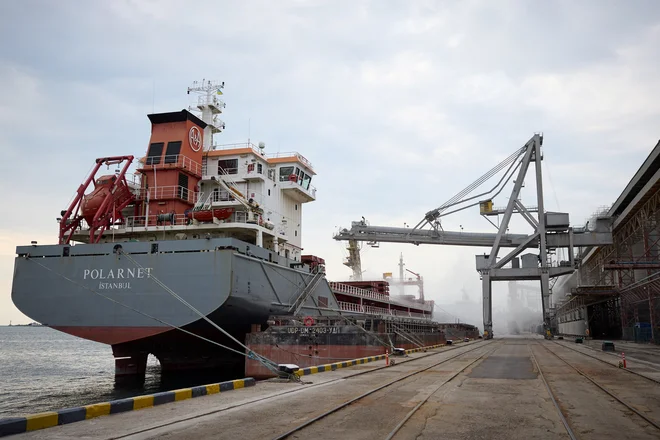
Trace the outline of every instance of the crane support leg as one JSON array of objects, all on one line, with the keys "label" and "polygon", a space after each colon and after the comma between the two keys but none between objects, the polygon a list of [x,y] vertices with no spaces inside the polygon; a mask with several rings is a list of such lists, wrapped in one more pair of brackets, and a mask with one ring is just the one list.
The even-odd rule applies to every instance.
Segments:
[{"label": "crane support leg", "polygon": [[484,334],[484,338],[489,339],[493,338],[492,325],[492,282],[488,274],[483,274],[482,277],[483,306],[483,314]]},{"label": "crane support leg", "polygon": [[549,310],[549,299],[550,295],[549,288],[549,273],[543,270],[541,273],[540,285],[541,283],[542,304],[542,308],[544,327],[545,334],[547,335],[548,330],[550,329]]}]

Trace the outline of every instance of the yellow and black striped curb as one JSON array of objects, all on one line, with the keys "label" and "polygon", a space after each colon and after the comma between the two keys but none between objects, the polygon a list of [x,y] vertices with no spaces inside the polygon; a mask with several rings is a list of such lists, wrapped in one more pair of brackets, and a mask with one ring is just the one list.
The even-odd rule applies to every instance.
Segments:
[{"label": "yellow and black striped curb", "polygon": [[[301,376],[319,373],[329,371],[334,371],[340,368],[345,368],[356,365],[385,359],[385,354],[373,356],[352,360],[316,366],[308,367],[301,369],[296,372],[296,375]],[[445,346],[445,344],[440,344],[436,345],[428,346],[413,349],[405,350],[406,355],[407,354],[424,351]]]},{"label": "yellow and black striped curb", "polygon": [[163,392],[141,396],[128,398],[107,402],[43,413],[29,415],[25,417],[9,418],[0,418],[0,437],[15,434],[71,423],[106,415],[141,409],[172,402],[253,386],[257,383],[253,377],[242,379]]}]

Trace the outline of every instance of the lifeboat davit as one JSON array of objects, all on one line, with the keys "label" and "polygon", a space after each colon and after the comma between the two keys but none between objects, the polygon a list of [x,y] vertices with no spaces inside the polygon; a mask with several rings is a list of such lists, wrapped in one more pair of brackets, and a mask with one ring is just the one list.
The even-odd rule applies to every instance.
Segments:
[{"label": "lifeboat davit", "polygon": [[196,220],[202,222],[212,222],[214,217],[219,220],[225,220],[229,218],[234,211],[234,208],[220,208],[216,209],[193,211],[189,211],[187,214],[187,218]]}]

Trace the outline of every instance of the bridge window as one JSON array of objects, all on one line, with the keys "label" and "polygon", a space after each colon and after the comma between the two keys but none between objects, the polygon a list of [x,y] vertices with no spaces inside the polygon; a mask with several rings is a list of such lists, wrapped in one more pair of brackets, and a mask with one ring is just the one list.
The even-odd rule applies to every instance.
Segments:
[{"label": "bridge window", "polygon": [[227,159],[225,160],[218,160],[218,174],[238,174],[238,159]]},{"label": "bridge window", "polygon": [[294,167],[292,166],[288,166],[286,167],[281,167],[280,170],[280,176],[279,180],[282,181],[288,181],[290,176],[294,174]]},{"label": "bridge window", "polygon": [[164,142],[160,142],[158,143],[152,143],[149,148],[147,155],[146,161],[146,165],[155,165],[159,164],[163,152]]},{"label": "bridge window", "polygon": [[263,174],[263,165],[259,163],[257,165],[257,173],[259,174]]},{"label": "bridge window", "polygon": [[172,163],[177,163],[177,158],[180,153],[181,146],[183,141],[173,141],[168,143],[165,155],[164,162],[165,164]]},{"label": "bridge window", "polygon": [[307,190],[308,190],[311,182],[311,176],[304,174],[304,176],[302,180],[302,186]]}]

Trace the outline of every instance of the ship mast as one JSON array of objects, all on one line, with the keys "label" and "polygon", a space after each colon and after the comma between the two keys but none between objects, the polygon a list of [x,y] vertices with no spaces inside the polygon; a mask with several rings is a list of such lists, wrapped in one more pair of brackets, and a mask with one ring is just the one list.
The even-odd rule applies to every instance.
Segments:
[{"label": "ship mast", "polygon": [[226,105],[218,96],[223,95],[224,82],[213,81],[204,79],[200,82],[194,81],[192,87],[188,87],[187,91],[188,95],[192,92],[198,95],[197,102],[189,107],[189,111],[197,113],[202,121],[208,126],[204,129],[204,136],[203,151],[208,151],[214,148],[213,135],[220,132],[225,128],[225,124],[219,117]]}]

